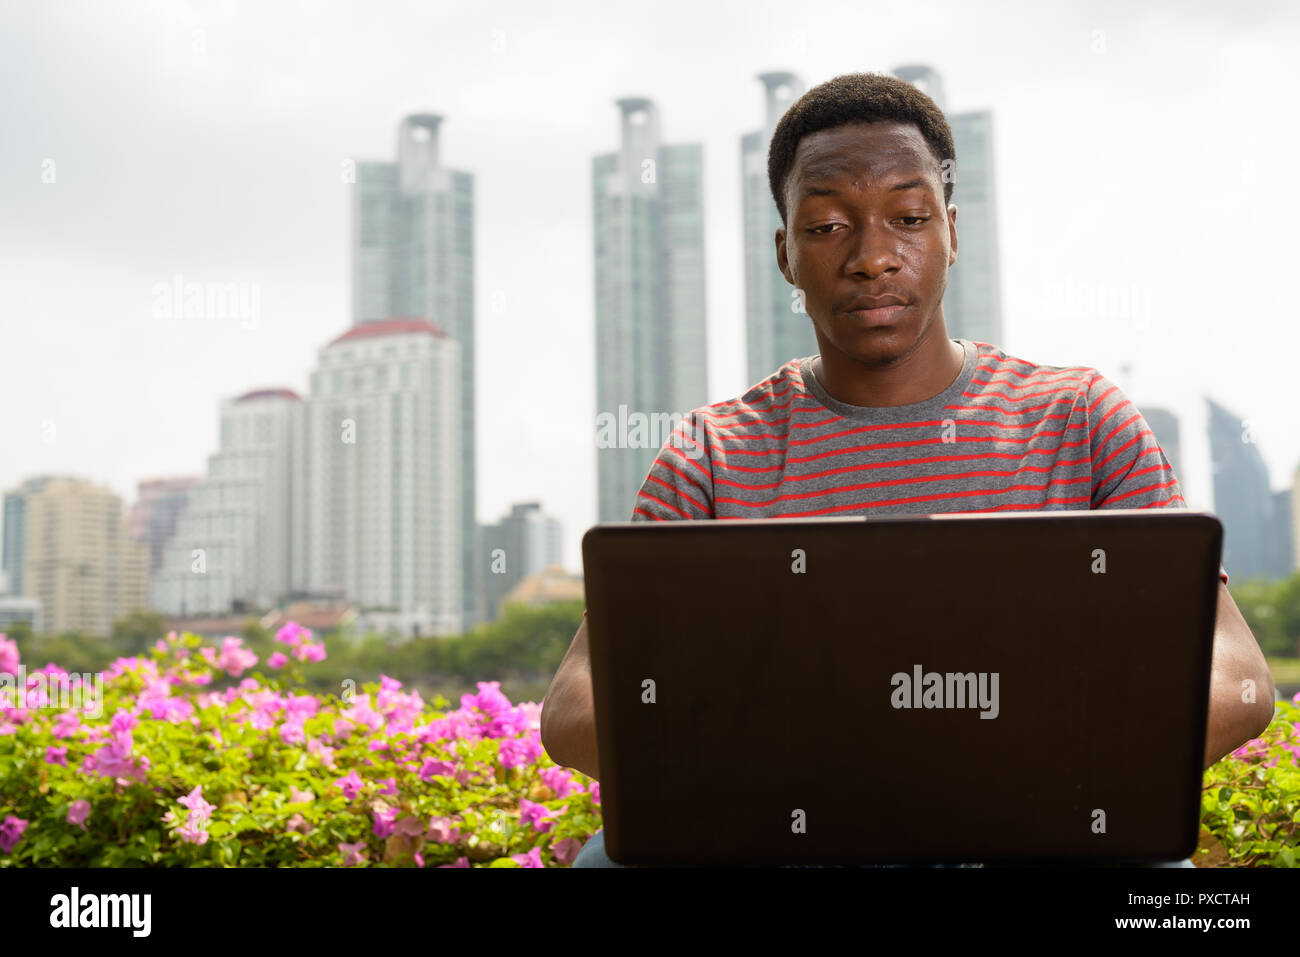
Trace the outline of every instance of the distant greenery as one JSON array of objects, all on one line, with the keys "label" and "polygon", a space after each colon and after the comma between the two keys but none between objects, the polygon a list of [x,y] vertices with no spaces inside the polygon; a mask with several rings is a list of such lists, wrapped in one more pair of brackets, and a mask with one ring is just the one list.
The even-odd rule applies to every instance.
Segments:
[{"label": "distant greenery", "polygon": [[1300,572],[1289,578],[1272,582],[1253,580],[1231,585],[1230,590],[1233,598],[1265,655],[1272,657],[1295,657],[1300,655]]},{"label": "distant greenery", "polygon": [[[356,636],[350,629],[323,636],[328,654],[326,661],[314,665],[305,683],[308,691],[337,693],[345,679],[360,684],[379,681],[381,674],[397,679],[413,689],[454,696],[475,691],[477,681],[500,681],[502,692],[513,700],[541,700],[581,621],[584,604],[581,600],[537,606],[508,604],[500,618],[461,635],[401,640],[375,635]],[[9,626],[8,634],[17,644],[23,660],[37,667],[53,660],[69,672],[102,672],[118,657],[144,654],[166,631],[163,617],[151,612],[137,612],[114,624],[112,636],[107,639],[69,633],[53,636],[33,636],[25,623]],[[262,662],[278,648],[273,637],[251,617],[239,635]]]}]

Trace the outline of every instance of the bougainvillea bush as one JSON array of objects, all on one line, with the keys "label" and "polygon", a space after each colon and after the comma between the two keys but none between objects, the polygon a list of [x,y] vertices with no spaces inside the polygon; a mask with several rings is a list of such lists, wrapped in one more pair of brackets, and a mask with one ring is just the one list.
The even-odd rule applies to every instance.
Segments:
[{"label": "bougainvillea bush", "polygon": [[1202,796],[1202,826],[1210,837],[1201,842],[1220,845],[1225,858],[1219,866],[1300,867],[1300,744],[1300,693],[1293,698],[1277,704],[1273,721],[1260,737],[1247,742],[1205,772]]},{"label": "bougainvillea bush", "polygon": [[[103,674],[102,701],[94,705],[67,693],[80,681],[52,664],[26,675],[26,693],[0,684],[0,866],[281,866],[540,867],[569,865],[585,841],[601,826],[599,783],[551,763],[539,743],[539,704],[511,705],[494,682],[484,682],[453,711],[441,696],[428,703],[390,678],[321,697],[299,693],[304,669],[325,657],[324,646],[293,622],[275,636],[286,648],[267,657],[264,670],[239,638],[226,638],[214,649],[192,634],[168,634],[147,657],[120,658]],[[17,645],[0,634],[0,674],[20,675]]]},{"label": "bougainvillea bush", "polygon": [[[0,866],[261,866],[566,867],[601,824],[599,783],[551,763],[540,746],[538,704],[511,705],[494,682],[484,682],[453,711],[441,696],[428,703],[390,678],[319,697],[301,692],[305,669],[325,658],[325,649],[307,630],[291,622],[275,636],[282,645],[257,672],[258,657],[233,636],[210,648],[195,635],[170,633],[147,657],[120,658],[103,675],[102,700],[64,708],[78,679],[51,664],[27,674],[25,695],[0,682]],[[1207,842],[1221,846],[1220,866],[1298,866],[1300,851],[1300,701],[1281,702],[1270,728],[1206,771],[1201,821]],[[0,678],[21,674],[17,645],[0,634]]]}]

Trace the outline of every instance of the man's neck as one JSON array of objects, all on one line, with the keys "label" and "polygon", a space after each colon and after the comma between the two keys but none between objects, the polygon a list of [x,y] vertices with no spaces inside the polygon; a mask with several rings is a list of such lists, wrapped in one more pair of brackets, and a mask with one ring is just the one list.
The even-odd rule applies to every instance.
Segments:
[{"label": "man's neck", "polygon": [[829,363],[820,355],[813,361],[813,373],[832,398],[850,405],[868,407],[888,407],[908,405],[926,401],[946,390],[960,375],[965,356],[963,346],[945,336],[937,345],[937,349],[923,344],[895,365],[881,369],[872,369],[841,354],[832,356]]}]

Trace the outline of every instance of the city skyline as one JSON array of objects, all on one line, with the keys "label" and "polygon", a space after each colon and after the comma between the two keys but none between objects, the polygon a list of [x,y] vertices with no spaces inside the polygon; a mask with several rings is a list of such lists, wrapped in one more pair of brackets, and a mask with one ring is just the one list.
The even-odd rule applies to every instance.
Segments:
[{"label": "city skyline", "polygon": [[[596,521],[590,159],[609,147],[609,118],[619,97],[652,97],[668,118],[669,141],[703,144],[710,403],[746,389],[741,208],[736,143],[756,125],[756,75],[786,69],[811,86],[839,73],[927,62],[943,77],[950,109],[994,111],[1006,351],[1041,363],[1096,366],[1139,404],[1166,407],[1180,418],[1189,506],[1210,508],[1213,501],[1202,396],[1212,395],[1250,419],[1274,489],[1285,487],[1300,456],[1296,413],[1276,395],[1289,370],[1292,304],[1283,287],[1281,226],[1264,219],[1249,277],[1226,281],[1235,305],[1227,314],[1198,279],[1221,226],[1238,221],[1269,182],[1265,155],[1289,155],[1298,134],[1274,122],[1296,80],[1278,53],[1298,31],[1295,11],[1267,4],[1248,23],[1205,11],[1185,12],[1174,44],[1157,44],[1159,23],[1115,5],[1087,5],[1049,15],[1037,10],[985,32],[958,6],[911,21],[901,8],[895,32],[865,45],[830,28],[853,8],[831,7],[797,32],[700,11],[698,34],[667,22],[689,8],[667,6],[652,31],[664,43],[630,44],[620,22],[604,17],[572,36],[516,6],[489,23],[413,8],[409,40],[329,9],[311,26],[268,10],[255,37],[219,5],[108,17],[87,4],[69,19],[36,8],[5,11],[3,47],[17,80],[0,92],[0,108],[17,146],[0,157],[0,303],[10,317],[0,328],[0,352],[25,358],[0,385],[9,414],[0,425],[0,488],[12,488],[31,475],[77,473],[134,501],[138,479],[199,473],[217,442],[214,405],[263,386],[306,390],[317,346],[352,322],[344,162],[390,154],[393,127],[406,114],[432,111],[446,119],[446,163],[476,177],[479,487],[476,521],[489,522],[517,501],[538,501],[565,526],[565,566],[577,569],[580,531]],[[250,319],[191,318],[157,292],[176,283],[243,284]],[[1202,131],[1208,116],[1228,106],[1255,132],[1250,154]],[[432,29],[464,40],[437,63],[419,55],[418,34]],[[725,25],[735,42],[703,66],[684,59]],[[373,70],[330,71],[344,49]],[[53,79],[50,69],[72,56],[85,68]],[[562,62],[566,45],[591,52],[581,65]],[[1018,51],[1014,67],[996,65],[1000,49]],[[971,29],[984,45],[969,53]]]}]

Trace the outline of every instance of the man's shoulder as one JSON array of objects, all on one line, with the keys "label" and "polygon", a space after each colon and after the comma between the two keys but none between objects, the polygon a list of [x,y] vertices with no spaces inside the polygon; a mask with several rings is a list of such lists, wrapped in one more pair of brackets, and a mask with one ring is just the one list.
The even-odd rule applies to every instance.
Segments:
[{"label": "man's shoulder", "polygon": [[689,418],[706,427],[727,428],[748,424],[767,424],[788,419],[797,398],[806,391],[800,369],[803,358],[794,358],[785,363],[772,373],[737,396],[696,408],[689,413]]},{"label": "man's shoulder", "polygon": [[1005,378],[1060,374],[1063,379],[1067,374],[1089,380],[1100,376],[1100,372],[1094,367],[1082,365],[1067,365],[1042,363],[1011,354],[999,346],[980,340],[971,340],[977,349],[977,377],[987,378],[990,373],[1003,373]]},{"label": "man's shoulder", "polygon": [[1041,363],[1009,353],[1001,347],[981,340],[971,340],[977,349],[976,370],[971,384],[987,394],[998,395],[1009,391],[1019,397],[1050,395],[1056,398],[1069,400],[1096,395],[1098,385],[1109,383],[1097,368],[1090,366]]}]

